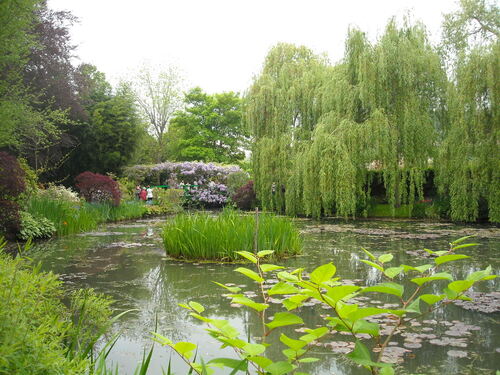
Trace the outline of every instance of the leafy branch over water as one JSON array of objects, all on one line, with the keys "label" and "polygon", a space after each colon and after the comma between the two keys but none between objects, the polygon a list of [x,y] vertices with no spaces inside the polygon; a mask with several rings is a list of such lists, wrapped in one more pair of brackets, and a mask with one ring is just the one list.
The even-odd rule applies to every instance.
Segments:
[{"label": "leafy branch over water", "polygon": [[[457,251],[478,244],[466,243],[470,235],[449,243],[449,250],[437,251],[426,250],[434,257],[434,262],[413,266],[404,264],[388,267],[393,258],[392,254],[386,253],[377,257],[367,250],[363,249],[368,258],[361,261],[380,272],[386,280],[376,285],[366,287],[343,284],[336,275],[337,269],[333,263],[323,264],[308,274],[301,268],[289,271],[278,265],[265,263],[265,258],[274,252],[270,250],[256,252],[241,251],[237,253],[255,265],[256,271],[245,267],[239,267],[235,271],[244,275],[259,285],[259,301],[241,293],[241,288],[215,283],[227,290],[233,304],[243,305],[254,311],[262,322],[260,338],[254,341],[241,338],[238,331],[228,320],[207,318],[203,305],[193,301],[180,305],[188,310],[190,315],[206,324],[206,331],[224,347],[230,347],[236,352],[237,358],[216,358],[207,362],[191,360],[193,353],[198,348],[195,344],[184,342],[176,343],[155,332],[154,340],[173,349],[190,367],[196,374],[210,374],[220,367],[232,369],[231,374],[255,372],[259,374],[281,375],[286,374],[305,375],[299,370],[303,364],[319,361],[309,353],[317,342],[331,335],[343,332],[349,336],[354,348],[347,357],[373,375],[387,375],[394,374],[393,364],[384,362],[384,354],[392,337],[411,323],[456,300],[471,300],[464,294],[478,282],[495,279],[491,267],[471,273],[463,280],[455,280],[452,274],[442,270],[444,264],[471,258],[463,253],[458,255]],[[328,307],[323,325],[315,329],[303,328],[304,335],[294,338],[281,333],[280,338],[285,358],[280,361],[274,361],[265,354],[270,345],[266,340],[270,334],[284,327],[304,324],[302,318],[292,312],[312,301]],[[367,293],[376,293],[397,299],[398,307],[394,309],[358,305],[355,299]],[[283,296],[282,305],[283,309],[273,315],[271,321],[267,323],[266,314],[272,296]],[[381,315],[391,322],[389,330],[384,332],[379,324],[369,318]],[[441,293],[427,293],[432,284],[446,283]],[[270,288],[265,288],[266,281],[271,279],[274,274],[279,281]],[[409,285],[396,282],[396,277],[409,281]],[[369,344],[361,341],[360,337],[369,337]]]}]

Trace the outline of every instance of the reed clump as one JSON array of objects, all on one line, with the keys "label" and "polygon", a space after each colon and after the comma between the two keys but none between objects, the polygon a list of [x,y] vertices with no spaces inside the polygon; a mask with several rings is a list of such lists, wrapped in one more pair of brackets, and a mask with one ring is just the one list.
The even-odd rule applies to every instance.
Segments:
[{"label": "reed clump", "polygon": [[166,252],[171,256],[178,258],[208,260],[233,261],[241,258],[234,252],[243,250],[252,252],[262,250],[274,250],[275,256],[279,257],[296,254],[301,251],[302,241],[298,230],[290,219],[270,214],[248,215],[244,215],[235,210],[225,209],[217,217],[207,213],[181,214],[166,223],[163,232],[163,241]]}]

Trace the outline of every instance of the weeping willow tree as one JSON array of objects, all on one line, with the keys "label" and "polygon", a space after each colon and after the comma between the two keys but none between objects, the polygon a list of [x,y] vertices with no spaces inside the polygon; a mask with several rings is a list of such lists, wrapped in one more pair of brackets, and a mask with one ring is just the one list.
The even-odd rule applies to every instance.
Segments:
[{"label": "weeping willow tree", "polygon": [[[429,168],[435,169],[441,196],[450,197],[450,217],[456,220],[474,220],[478,218],[481,202],[486,202],[491,221],[499,221],[500,214],[498,141],[499,127],[498,103],[499,93],[499,49],[493,21],[488,23],[488,30],[493,30],[494,42],[463,53],[455,53],[454,78],[449,82],[442,56],[430,43],[424,25],[404,23],[401,27],[392,19],[377,42],[371,44],[360,30],[353,29],[348,32],[344,60],[332,66],[306,48],[280,44],[272,50],[266,59],[262,73],[255,80],[247,95],[246,119],[255,137],[253,156],[257,194],[264,208],[285,211],[291,215],[304,214],[310,216],[335,215],[349,217],[366,213],[372,194],[370,188],[375,170],[385,186],[386,199],[394,208],[404,204],[408,205],[410,216],[415,201],[423,199],[425,175]],[[466,17],[450,17],[455,28]],[[471,3],[478,0],[462,0],[470,7]]]},{"label": "weeping willow tree", "polygon": [[256,78],[247,95],[246,104],[245,119],[252,131],[255,141],[253,148],[253,154],[255,185],[257,195],[264,209],[272,209],[283,212],[285,208],[285,193],[287,186],[287,182],[291,174],[294,156],[301,147],[301,144],[308,141],[320,115],[321,110],[317,97],[318,89],[322,82],[326,63],[323,58],[315,55],[309,49],[286,44],[279,44],[271,50],[267,56],[260,76]]},{"label": "weeping willow tree", "polygon": [[[395,22],[391,21],[381,39],[374,45],[370,44],[363,33],[352,29],[348,35],[343,63],[318,69],[317,58],[302,65],[299,75],[294,58],[292,75],[281,57],[276,67],[276,56],[268,58],[266,68],[275,73],[272,85],[264,85],[270,79],[265,73],[254,83],[248,97],[261,105],[248,108],[249,122],[259,127],[253,131],[256,136],[254,161],[256,166],[257,192],[265,207],[270,207],[268,200],[273,200],[271,184],[278,176],[284,187],[287,214],[304,214],[315,217],[327,215],[353,216],[366,207],[370,197],[370,168],[381,171],[389,202],[394,206],[404,203],[411,204],[423,195],[424,173],[435,152],[437,115],[440,108],[440,97],[445,80],[439,57],[428,42],[422,25],[397,27]],[[306,119],[301,111],[312,114]],[[279,152],[286,152],[281,159]]]},{"label": "weeping willow tree", "polygon": [[444,48],[448,55],[452,55],[454,68],[448,90],[447,101],[449,120],[437,163],[437,181],[440,195],[449,198],[449,215],[453,220],[470,221],[488,217],[491,222],[500,222],[500,161],[499,154],[500,114],[500,17],[499,8],[494,3],[488,4],[483,0],[462,0],[460,11],[445,16],[444,35],[455,36],[445,39]]}]

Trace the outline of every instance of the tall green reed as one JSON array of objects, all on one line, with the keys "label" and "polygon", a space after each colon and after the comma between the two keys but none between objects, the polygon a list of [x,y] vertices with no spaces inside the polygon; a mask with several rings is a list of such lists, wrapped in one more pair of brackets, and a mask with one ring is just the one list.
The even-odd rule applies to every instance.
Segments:
[{"label": "tall green reed", "polygon": [[207,213],[182,214],[177,216],[165,225],[163,233],[163,241],[166,252],[171,256],[189,259],[199,259],[231,261],[238,259],[238,255],[234,252],[244,250],[248,251],[274,249],[277,256],[300,253],[302,243],[299,233],[290,219],[269,214],[259,214],[258,235],[254,238],[256,231],[256,215],[243,215],[236,211],[227,209],[217,216],[213,216]]},{"label": "tall green reed", "polygon": [[65,235],[87,231],[95,229],[101,223],[111,221],[116,221],[141,217],[148,211],[142,202],[125,202],[116,207],[108,204],[92,204],[86,203],[79,205],[62,200],[56,200],[44,197],[32,197],[27,204],[27,211],[33,215],[45,217],[54,223],[57,235]]}]

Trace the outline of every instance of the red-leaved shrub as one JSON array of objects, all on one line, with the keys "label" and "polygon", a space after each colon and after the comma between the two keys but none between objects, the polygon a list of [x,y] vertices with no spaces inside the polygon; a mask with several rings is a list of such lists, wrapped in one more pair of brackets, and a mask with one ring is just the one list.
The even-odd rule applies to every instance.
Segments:
[{"label": "red-leaved shrub", "polygon": [[75,181],[76,186],[79,190],[81,195],[84,197],[87,202],[96,203],[103,203],[110,202],[117,207],[120,204],[121,194],[118,183],[108,176],[103,175],[87,171],[76,176]]},{"label": "red-leaved shrub", "polygon": [[235,194],[232,197],[232,199],[238,208],[242,210],[249,210],[254,208],[256,204],[256,195],[253,186],[254,184],[252,180],[251,180],[246,184],[237,189]]},{"label": "red-leaved shrub", "polygon": [[5,152],[0,152],[0,199],[9,199],[17,197],[20,194],[25,191],[25,173],[16,158]]}]

